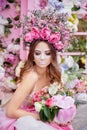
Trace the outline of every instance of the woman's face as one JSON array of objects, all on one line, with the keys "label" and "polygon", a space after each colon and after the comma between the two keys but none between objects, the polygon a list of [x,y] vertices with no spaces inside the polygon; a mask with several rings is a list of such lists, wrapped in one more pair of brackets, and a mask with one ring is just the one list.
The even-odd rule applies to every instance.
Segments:
[{"label": "woman's face", "polygon": [[41,68],[44,68],[48,66],[51,62],[51,51],[49,47],[46,43],[42,41],[42,42],[39,43],[36,47],[34,51],[34,61],[37,66]]}]

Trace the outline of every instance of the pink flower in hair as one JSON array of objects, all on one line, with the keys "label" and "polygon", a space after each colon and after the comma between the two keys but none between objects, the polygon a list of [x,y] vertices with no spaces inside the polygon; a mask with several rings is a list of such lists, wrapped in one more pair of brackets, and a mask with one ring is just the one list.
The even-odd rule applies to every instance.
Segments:
[{"label": "pink flower in hair", "polygon": [[32,42],[33,38],[32,33],[30,32],[28,33],[26,33],[24,37],[25,42]]},{"label": "pink flower in hair", "polygon": [[60,40],[58,43],[54,43],[54,47],[58,50],[59,50],[63,49],[63,45],[64,46],[62,42]]},{"label": "pink flower in hair", "polygon": [[48,40],[50,36],[51,31],[48,27],[44,27],[41,31],[40,35],[42,39],[43,38],[44,40]]},{"label": "pink flower in hair", "polygon": [[31,32],[34,39],[38,39],[40,36],[39,30],[35,27],[32,27]]},{"label": "pink flower in hair", "polygon": [[60,33],[54,33],[50,35],[50,37],[49,42],[52,43],[56,43],[60,40],[61,36]]}]

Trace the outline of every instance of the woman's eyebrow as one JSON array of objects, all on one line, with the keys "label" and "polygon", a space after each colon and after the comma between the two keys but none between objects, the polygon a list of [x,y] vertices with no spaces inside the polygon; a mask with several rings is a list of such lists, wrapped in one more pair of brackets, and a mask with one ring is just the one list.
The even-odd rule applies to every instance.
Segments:
[{"label": "woman's eyebrow", "polygon": [[50,51],[50,49],[44,50],[35,49],[35,51],[41,51],[39,52],[43,51],[46,52]]}]

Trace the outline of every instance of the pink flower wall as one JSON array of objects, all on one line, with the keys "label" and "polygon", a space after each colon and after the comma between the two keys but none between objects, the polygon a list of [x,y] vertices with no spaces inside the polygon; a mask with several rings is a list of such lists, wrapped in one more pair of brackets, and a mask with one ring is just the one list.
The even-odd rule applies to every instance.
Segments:
[{"label": "pink flower wall", "polygon": [[22,21],[24,17],[24,15],[28,14],[28,10],[32,10],[33,9],[38,8],[38,4],[35,0],[29,1],[31,0],[16,0],[16,2],[13,0],[14,1],[10,3],[9,0],[0,0],[0,105],[2,106],[6,104],[11,97],[13,93],[16,88],[17,87],[15,83],[16,83],[16,79],[17,77],[16,72],[16,68],[18,69],[17,72],[21,69],[17,67],[20,66],[21,62],[21,60],[25,60],[27,56],[27,52],[23,44],[21,39],[22,33],[22,29],[20,25],[20,21]]}]

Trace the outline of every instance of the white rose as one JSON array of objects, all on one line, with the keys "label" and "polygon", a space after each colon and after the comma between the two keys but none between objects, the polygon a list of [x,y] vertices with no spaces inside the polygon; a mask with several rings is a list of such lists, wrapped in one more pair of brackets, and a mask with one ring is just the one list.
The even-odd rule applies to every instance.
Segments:
[{"label": "white rose", "polygon": [[60,85],[56,82],[53,83],[53,85],[52,83],[48,89],[49,93],[51,96],[55,95],[58,91],[59,88],[60,90]]},{"label": "white rose", "polygon": [[34,106],[35,104],[35,109],[37,112],[41,112],[40,111],[42,107],[42,104],[38,102],[35,102]]}]

